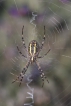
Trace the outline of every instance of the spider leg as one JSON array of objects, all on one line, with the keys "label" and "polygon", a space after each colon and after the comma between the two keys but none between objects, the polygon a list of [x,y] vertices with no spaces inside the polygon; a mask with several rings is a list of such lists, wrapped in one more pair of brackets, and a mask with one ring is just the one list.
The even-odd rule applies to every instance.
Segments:
[{"label": "spider leg", "polygon": [[44,85],[44,79],[43,75],[41,71],[41,69],[37,63],[36,61],[36,63],[38,67],[39,73],[40,71],[41,78],[43,83],[42,84],[42,88]]},{"label": "spider leg", "polygon": [[24,75],[26,72],[30,64],[30,60],[26,65],[25,68],[23,68],[22,72],[20,74],[12,83],[16,82],[19,78],[20,80],[20,82],[19,87],[21,85]]},{"label": "spider leg", "polygon": [[[10,72],[10,74],[16,77],[19,77],[15,74]],[[15,82],[19,82],[21,81],[17,81]]]},{"label": "spider leg", "polygon": [[52,49],[50,49],[43,55],[45,56],[40,56],[37,58],[42,58],[47,55],[50,51]]},{"label": "spider leg", "polygon": [[44,27],[44,35],[41,47],[40,46],[40,51],[42,49],[45,41],[45,25]]},{"label": "spider leg", "polygon": [[24,26],[22,28],[22,40],[24,48],[26,49],[26,46],[24,40],[23,34]]},{"label": "spider leg", "polygon": [[27,58],[25,55],[23,55],[21,51],[20,51],[18,46],[17,45],[17,49],[20,54],[24,57]]},{"label": "spider leg", "polygon": [[[43,82],[42,86],[43,88],[44,82],[44,77],[46,79],[48,77],[45,76],[43,71],[38,63],[36,61],[37,67],[38,65],[38,70],[39,70],[41,74],[41,78]],[[49,83],[48,79],[47,82]]]}]

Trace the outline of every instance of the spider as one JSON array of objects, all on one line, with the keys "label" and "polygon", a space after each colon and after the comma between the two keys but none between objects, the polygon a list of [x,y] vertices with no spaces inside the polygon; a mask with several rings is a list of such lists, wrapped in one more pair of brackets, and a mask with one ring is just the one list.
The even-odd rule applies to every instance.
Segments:
[{"label": "spider", "polygon": [[[20,73],[18,77],[17,75],[17,78],[11,83],[17,82],[15,81],[20,80],[20,82],[19,87],[21,85],[23,78],[30,64],[33,64],[35,62],[37,66],[40,73],[41,78],[43,83],[42,86],[43,88],[44,82],[44,77],[46,80],[46,77],[38,62],[37,61],[38,58],[43,58],[43,57],[48,54],[51,49],[49,47],[49,49],[45,55],[44,53],[44,56],[40,56],[39,55],[39,54],[43,47],[45,40],[45,25],[44,28],[44,35],[43,40],[41,46],[39,46],[38,42],[35,40],[33,40],[29,43],[28,48],[27,50],[24,40],[23,34],[24,26],[22,28],[22,42],[25,49],[28,53],[29,59],[29,60],[26,65],[23,69],[21,73]],[[27,58],[28,57],[23,54],[22,53],[17,45],[18,52],[21,54],[19,55],[22,55],[26,60]],[[49,83],[48,79],[47,82]]]}]

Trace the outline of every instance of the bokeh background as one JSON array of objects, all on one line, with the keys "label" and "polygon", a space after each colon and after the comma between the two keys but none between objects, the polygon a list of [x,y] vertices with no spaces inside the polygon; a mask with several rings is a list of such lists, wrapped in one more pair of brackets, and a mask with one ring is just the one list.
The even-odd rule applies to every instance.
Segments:
[{"label": "bokeh background", "polygon": [[[27,82],[27,76],[28,78],[30,74],[31,75],[32,81],[30,85],[32,89],[33,87],[34,89],[34,95],[33,93],[34,99],[34,104],[33,102],[32,106],[71,106],[71,0],[0,0],[0,106],[24,106],[24,103],[31,102],[31,100],[27,99],[26,99],[28,90],[30,92],[26,84]],[[13,79],[15,79],[19,74],[25,66],[28,60],[29,59],[26,60],[19,54],[16,46],[18,45],[23,54],[26,55],[28,54],[25,50],[22,43],[21,37],[22,31],[22,27],[24,24],[24,37],[27,48],[29,43],[32,39],[36,39],[40,46],[43,38],[44,30],[44,24],[46,27],[46,38],[44,46],[40,54],[42,57],[49,49],[50,46],[51,50],[48,54],[48,55],[41,59],[38,59],[38,61],[48,80],[49,80],[49,84],[45,79],[44,86],[42,89],[42,81],[37,67],[36,64],[31,65],[28,69],[24,78],[21,86],[19,88],[19,82],[12,84]],[[35,19],[33,19],[33,15],[32,14],[36,15]]]}]

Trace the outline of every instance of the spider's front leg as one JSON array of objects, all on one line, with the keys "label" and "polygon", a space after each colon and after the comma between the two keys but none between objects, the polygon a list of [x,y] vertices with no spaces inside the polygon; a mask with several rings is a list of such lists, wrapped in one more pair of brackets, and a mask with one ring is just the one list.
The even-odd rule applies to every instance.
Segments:
[{"label": "spider's front leg", "polygon": [[27,51],[24,39],[23,35],[24,25],[22,28],[22,39],[23,45],[26,50]]},{"label": "spider's front leg", "polygon": [[21,85],[24,75],[26,72],[30,64],[30,60],[26,65],[25,68],[23,68],[22,72],[20,74],[12,83],[17,82],[15,81],[20,80],[20,82],[19,87]]},{"label": "spider's front leg", "polygon": [[40,52],[42,50],[45,40],[45,25],[44,27],[44,35],[41,47],[40,48]]},{"label": "spider's front leg", "polygon": [[[44,35],[41,47],[40,48],[39,53],[42,49],[45,41],[45,25],[44,27]],[[50,52],[51,48],[49,46],[49,50],[44,54],[44,56],[40,56],[37,58],[42,58],[48,54]]]},{"label": "spider's front leg", "polygon": [[[44,77],[46,79],[47,78],[44,74],[44,73],[39,64],[39,63],[36,62],[36,63],[38,67],[38,69],[41,75],[41,78],[43,82],[42,86],[43,88],[44,82]],[[49,83],[48,79],[47,82]]]}]

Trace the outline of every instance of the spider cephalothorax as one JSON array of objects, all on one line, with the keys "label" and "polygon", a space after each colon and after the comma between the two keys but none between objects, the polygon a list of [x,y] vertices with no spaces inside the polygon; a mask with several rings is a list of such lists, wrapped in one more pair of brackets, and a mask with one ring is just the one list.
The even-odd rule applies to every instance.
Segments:
[{"label": "spider cephalothorax", "polygon": [[[28,53],[29,56],[28,56],[28,57],[23,54],[22,53],[19,49],[17,45],[17,48],[19,52],[24,58],[28,58],[29,57],[29,61],[28,61],[26,65],[23,69],[19,76],[11,83],[13,83],[18,80],[20,80],[20,85],[23,79],[24,75],[26,72],[28,68],[31,63],[35,62],[37,66],[40,73],[41,78],[43,82],[43,83],[42,87],[44,84],[44,77],[46,80],[46,77],[43,71],[37,61],[38,58],[42,58],[46,55],[49,54],[47,53],[51,50],[49,47],[49,49],[45,55],[43,56],[41,56],[39,57],[39,54],[43,47],[45,39],[45,25],[44,28],[44,35],[42,43],[42,44],[40,47],[36,40],[33,40],[29,43],[28,48],[28,50],[26,47],[23,36],[23,31],[24,27],[23,25],[22,32],[22,39],[23,45],[25,49]],[[48,80],[47,79],[47,81],[48,81]]]}]

